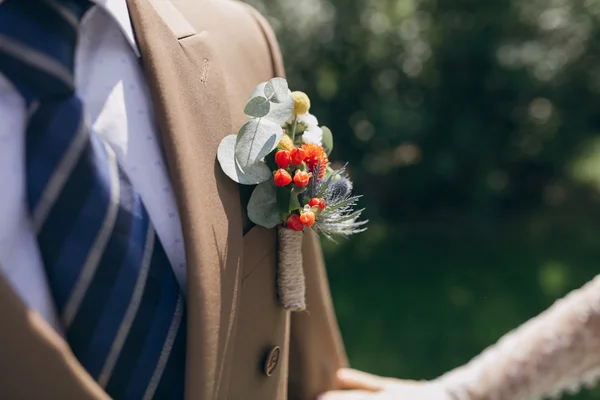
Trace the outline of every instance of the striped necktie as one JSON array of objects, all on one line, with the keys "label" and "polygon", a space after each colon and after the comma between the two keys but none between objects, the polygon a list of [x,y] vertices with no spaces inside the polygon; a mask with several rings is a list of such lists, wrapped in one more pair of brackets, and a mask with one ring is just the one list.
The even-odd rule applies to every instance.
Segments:
[{"label": "striped necktie", "polygon": [[74,74],[74,56],[80,18],[91,5],[87,0],[6,0],[0,7],[0,72],[9,79],[25,100],[29,110],[26,133],[26,154],[27,196],[32,228],[35,232],[51,291],[62,322],[67,341],[76,357],[92,377],[115,399],[182,399],[184,387],[186,331],[185,302],[165,252],[156,234],[142,201],[117,163],[114,151],[86,125],[83,102],[75,95]]}]

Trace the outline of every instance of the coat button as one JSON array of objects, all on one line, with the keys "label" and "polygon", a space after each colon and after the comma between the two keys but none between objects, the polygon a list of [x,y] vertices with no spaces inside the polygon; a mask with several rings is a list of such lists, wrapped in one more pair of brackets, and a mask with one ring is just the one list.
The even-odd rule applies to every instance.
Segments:
[{"label": "coat button", "polygon": [[281,352],[280,346],[274,346],[269,352],[265,360],[264,371],[265,375],[270,376],[272,375],[278,364]]}]

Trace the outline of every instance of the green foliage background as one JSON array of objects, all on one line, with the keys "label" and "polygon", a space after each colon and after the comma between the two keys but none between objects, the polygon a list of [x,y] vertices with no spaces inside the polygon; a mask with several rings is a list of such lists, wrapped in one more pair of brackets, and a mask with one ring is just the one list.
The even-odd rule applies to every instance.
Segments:
[{"label": "green foliage background", "polygon": [[[369,231],[339,245],[324,243],[336,309],[353,366],[377,373],[408,378],[432,378],[467,361],[502,335],[550,305],[554,301],[600,272],[600,140],[600,0],[250,0],[273,24],[281,43],[291,87],[310,94],[315,115],[334,132],[336,148],[331,159],[349,161],[357,192],[365,194],[364,204],[371,222]],[[598,399],[600,391],[579,394],[572,399]]]}]

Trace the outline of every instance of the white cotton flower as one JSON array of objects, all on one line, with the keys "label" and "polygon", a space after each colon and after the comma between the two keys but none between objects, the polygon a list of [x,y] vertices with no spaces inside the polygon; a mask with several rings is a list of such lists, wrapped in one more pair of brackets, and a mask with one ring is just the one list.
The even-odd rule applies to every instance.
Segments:
[{"label": "white cotton flower", "polygon": [[309,143],[316,144],[322,147],[322,142],[323,134],[322,130],[318,125],[318,121],[316,117],[309,113],[305,113],[307,114],[297,115],[298,121],[308,126],[302,135],[302,139],[304,143]]},{"label": "white cotton flower", "polygon": [[305,124],[309,127],[318,126],[318,122],[317,118],[313,115],[309,113],[304,113],[306,114],[301,114],[297,115],[298,122],[301,122]]},{"label": "white cotton flower", "polygon": [[295,117],[296,118],[298,123],[303,123],[307,125],[318,125],[318,121],[316,117],[308,112],[304,114],[297,114],[299,115],[294,114],[287,120],[285,124],[289,125],[293,125],[294,121]]},{"label": "white cotton flower", "polygon": [[303,133],[302,138],[303,142],[307,144],[316,144],[320,146],[322,146],[323,130],[318,126],[314,127],[310,127]]}]

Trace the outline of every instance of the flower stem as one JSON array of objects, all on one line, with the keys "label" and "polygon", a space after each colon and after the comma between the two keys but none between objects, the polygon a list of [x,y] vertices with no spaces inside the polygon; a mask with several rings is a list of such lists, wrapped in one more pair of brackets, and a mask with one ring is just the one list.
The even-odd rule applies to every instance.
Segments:
[{"label": "flower stem", "polygon": [[293,143],[295,143],[295,137],[297,126],[297,115],[294,115],[294,119],[293,124],[291,138]]}]

